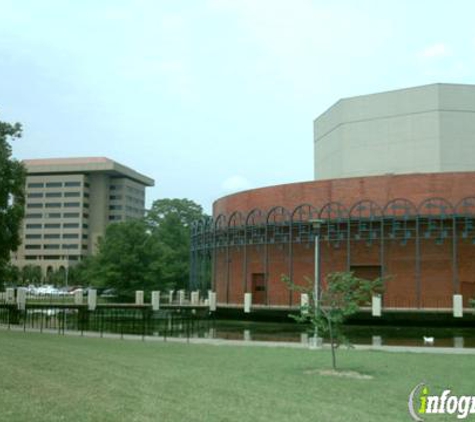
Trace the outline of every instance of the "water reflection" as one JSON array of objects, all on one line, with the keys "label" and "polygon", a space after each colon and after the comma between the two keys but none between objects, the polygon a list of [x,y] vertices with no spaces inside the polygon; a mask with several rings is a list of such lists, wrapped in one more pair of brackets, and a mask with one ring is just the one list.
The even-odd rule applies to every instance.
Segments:
[{"label": "water reflection", "polygon": [[[475,348],[475,329],[467,328],[416,327],[373,326],[347,326],[344,331],[352,344],[380,346],[384,345],[393,346],[419,346],[469,348]],[[307,345],[314,335],[304,327],[295,324],[246,322],[234,321],[222,321],[216,320],[211,328],[206,328],[198,333],[199,337],[234,340],[286,342],[300,342]],[[433,337],[433,344],[424,343],[424,337]]]}]

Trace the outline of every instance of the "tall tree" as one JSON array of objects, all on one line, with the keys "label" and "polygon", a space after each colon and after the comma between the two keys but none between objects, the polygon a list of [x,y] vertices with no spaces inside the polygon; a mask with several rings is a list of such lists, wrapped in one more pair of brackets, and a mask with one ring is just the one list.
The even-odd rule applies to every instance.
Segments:
[{"label": "tall tree", "polygon": [[26,174],[24,166],[18,161],[12,158],[12,152],[9,141],[21,137],[21,126],[19,123],[11,124],[0,121],[0,284],[7,278],[9,271],[7,270],[11,252],[17,249],[20,243],[20,237],[19,233],[24,213],[24,194]]},{"label": "tall tree", "polygon": [[159,289],[165,286],[160,286],[160,263],[161,248],[155,235],[149,231],[145,222],[141,220],[131,220],[124,222],[111,224],[107,227],[105,235],[99,242],[99,253],[89,264],[94,283],[107,287],[115,287],[123,294],[130,294],[136,290],[144,290]]},{"label": "tall tree", "polygon": [[189,274],[190,268],[190,233],[191,225],[194,221],[202,219],[206,216],[202,207],[191,200],[174,198],[176,199],[162,199],[154,201],[151,208],[147,215],[146,220],[152,233],[156,235],[161,247],[160,268],[161,266],[161,279],[163,283],[174,286],[178,288],[184,288],[188,287]]}]

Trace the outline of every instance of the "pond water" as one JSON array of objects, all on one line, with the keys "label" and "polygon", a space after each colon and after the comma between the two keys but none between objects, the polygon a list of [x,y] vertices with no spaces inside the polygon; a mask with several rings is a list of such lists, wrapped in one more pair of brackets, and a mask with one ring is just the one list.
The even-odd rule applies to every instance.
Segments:
[{"label": "pond water", "polygon": [[[345,334],[351,343],[357,345],[370,345],[415,346],[427,346],[424,342],[424,337],[434,337],[433,347],[458,347],[475,348],[475,328],[411,327],[379,326],[345,326]],[[304,326],[290,323],[271,323],[215,320],[211,325],[199,327],[195,332],[195,336],[221,339],[265,341],[306,342],[311,335]]]}]

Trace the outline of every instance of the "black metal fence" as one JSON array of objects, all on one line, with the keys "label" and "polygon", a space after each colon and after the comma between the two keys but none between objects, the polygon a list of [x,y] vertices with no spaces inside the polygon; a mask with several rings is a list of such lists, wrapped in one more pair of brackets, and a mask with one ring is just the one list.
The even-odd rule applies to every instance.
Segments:
[{"label": "black metal fence", "polygon": [[150,305],[98,305],[96,309],[92,311],[85,305],[55,304],[26,304],[25,309],[18,309],[17,304],[8,304],[2,303],[0,307],[0,324],[3,328],[29,331],[66,333],[67,332],[74,332],[81,335],[85,333],[96,333],[100,336],[109,335],[120,335],[123,339],[124,335],[157,336],[164,338],[178,336],[188,338],[198,331],[202,331],[214,322],[208,307],[178,307],[153,311]]}]

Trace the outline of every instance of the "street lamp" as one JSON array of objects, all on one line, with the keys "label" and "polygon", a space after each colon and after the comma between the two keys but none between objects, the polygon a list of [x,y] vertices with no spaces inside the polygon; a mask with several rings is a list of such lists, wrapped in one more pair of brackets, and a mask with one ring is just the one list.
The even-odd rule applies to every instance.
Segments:
[{"label": "street lamp", "polygon": [[[309,221],[312,226],[314,232],[315,238],[315,252],[314,256],[315,262],[314,269],[314,306],[315,316],[317,319],[318,313],[319,302],[320,276],[320,250],[319,246],[320,234],[320,230],[321,226],[325,221],[321,219],[310,219]],[[315,324],[315,340],[315,346],[318,346],[318,329]]]}]

